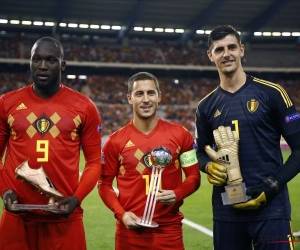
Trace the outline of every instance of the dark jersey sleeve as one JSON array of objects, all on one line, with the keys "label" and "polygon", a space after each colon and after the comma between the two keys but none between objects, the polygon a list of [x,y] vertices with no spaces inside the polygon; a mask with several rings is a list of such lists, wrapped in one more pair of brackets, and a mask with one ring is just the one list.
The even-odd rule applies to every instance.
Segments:
[{"label": "dark jersey sleeve", "polygon": [[204,150],[205,145],[210,145],[213,140],[213,134],[211,130],[204,121],[205,121],[205,114],[201,113],[202,105],[199,105],[196,111],[196,134],[195,132],[197,146],[197,150],[196,152],[201,172],[205,172],[205,167],[211,160]]}]

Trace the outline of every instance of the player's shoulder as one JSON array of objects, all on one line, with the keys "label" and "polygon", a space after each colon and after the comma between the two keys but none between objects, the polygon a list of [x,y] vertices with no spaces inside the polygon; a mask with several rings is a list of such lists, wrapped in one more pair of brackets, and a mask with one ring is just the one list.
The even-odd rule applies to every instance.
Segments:
[{"label": "player's shoulder", "polygon": [[10,91],[2,95],[1,96],[2,99],[8,99],[13,97],[14,99],[16,95],[24,94],[24,92],[28,91],[28,88],[29,90],[32,86],[32,84],[31,84],[29,85],[28,85],[18,89]]},{"label": "player's shoulder", "polygon": [[285,89],[280,85],[269,81],[264,80],[259,78],[253,77],[252,80],[252,85],[255,86],[256,90],[261,91],[268,99],[273,100],[273,103],[285,103],[286,107],[290,107],[294,105],[289,95]]},{"label": "player's shoulder", "polygon": [[162,119],[160,119],[158,120],[161,126],[165,128],[166,131],[171,131],[180,132],[189,133],[187,129],[182,125],[178,123],[169,121]]},{"label": "player's shoulder", "polygon": [[200,100],[198,103],[197,107],[199,108],[204,107],[205,107],[209,106],[209,102],[212,100],[214,100],[215,96],[218,95],[219,91],[218,91],[220,87],[218,86],[202,98]]},{"label": "player's shoulder", "polygon": [[64,95],[68,95],[70,97],[68,98],[75,99],[75,97],[78,101],[78,99],[82,100],[86,102],[92,102],[90,101],[92,100],[83,94],[65,85],[62,85],[62,90],[64,91]]},{"label": "player's shoulder", "polygon": [[132,122],[130,122],[119,129],[115,131],[108,135],[109,139],[118,142],[116,141],[120,141],[121,138],[128,137],[130,134],[132,130]]},{"label": "player's shoulder", "polygon": [[284,94],[285,96],[286,92],[285,89],[283,87],[276,83],[272,82],[259,78],[255,77],[251,77],[252,83],[254,85],[261,90],[268,93],[269,94],[276,94],[276,93],[281,95]]},{"label": "player's shoulder", "polygon": [[2,108],[4,107],[7,108],[17,105],[17,106],[21,104],[24,105],[22,102],[24,99],[27,100],[31,98],[30,95],[30,88],[32,88],[32,84],[31,84],[15,90],[10,91],[0,96],[0,100]]},{"label": "player's shoulder", "polygon": [[127,145],[131,145],[130,146],[134,145],[132,141],[134,137],[134,133],[132,133],[132,126],[131,122],[130,122],[123,127],[109,134],[106,139],[103,149],[104,151],[113,149],[117,152],[119,152],[119,150]]}]

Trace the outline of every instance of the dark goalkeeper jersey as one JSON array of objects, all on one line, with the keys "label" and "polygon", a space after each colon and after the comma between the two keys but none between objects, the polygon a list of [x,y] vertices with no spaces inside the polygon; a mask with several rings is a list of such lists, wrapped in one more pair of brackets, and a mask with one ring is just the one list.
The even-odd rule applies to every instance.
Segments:
[{"label": "dark goalkeeper jersey", "polygon": [[[264,179],[270,176],[275,176],[283,166],[282,156],[280,146],[281,135],[284,137],[300,131],[300,119],[293,103],[284,89],[279,85],[262,80],[248,75],[246,82],[236,93],[230,93],[225,91],[219,87],[205,97],[199,102],[196,114],[196,133],[198,148],[198,155],[204,152],[204,146],[209,145],[214,146],[213,131],[220,126],[230,126],[232,130],[236,131],[240,138],[239,147],[239,158],[242,176],[247,187],[251,187],[261,185]],[[268,205],[257,211],[243,211],[234,209],[229,205],[222,205],[221,193],[225,191],[223,187],[218,187],[214,186],[212,199],[214,215],[214,220],[219,221],[248,221],[277,218],[281,218],[290,219],[290,205],[287,187],[286,185],[279,194]],[[204,171],[208,158],[202,156],[200,160],[201,170]]]}]

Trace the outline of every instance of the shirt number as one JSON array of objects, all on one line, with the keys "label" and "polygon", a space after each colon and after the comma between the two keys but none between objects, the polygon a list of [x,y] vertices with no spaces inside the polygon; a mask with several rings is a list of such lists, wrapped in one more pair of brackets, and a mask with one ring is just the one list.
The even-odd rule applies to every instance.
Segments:
[{"label": "shirt number", "polygon": [[38,152],[43,153],[43,157],[37,158],[37,162],[48,162],[49,148],[49,141],[47,140],[37,140],[36,148],[36,152]]},{"label": "shirt number", "polygon": [[[150,187],[150,175],[143,175],[142,178],[145,179],[145,185],[146,195],[148,195]],[[162,186],[162,181],[160,181],[159,186],[160,190]],[[156,174],[157,179],[158,178],[158,174]],[[152,192],[154,192],[157,190],[152,190]]]}]

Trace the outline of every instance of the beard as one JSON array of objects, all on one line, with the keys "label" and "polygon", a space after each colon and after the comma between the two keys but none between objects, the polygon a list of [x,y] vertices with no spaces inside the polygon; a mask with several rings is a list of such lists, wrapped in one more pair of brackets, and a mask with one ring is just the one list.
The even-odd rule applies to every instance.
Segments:
[{"label": "beard", "polygon": [[59,78],[55,80],[50,78],[44,81],[40,80],[31,72],[31,76],[33,80],[34,85],[37,89],[44,90],[48,90],[50,88],[55,86],[59,81],[60,84]]}]

